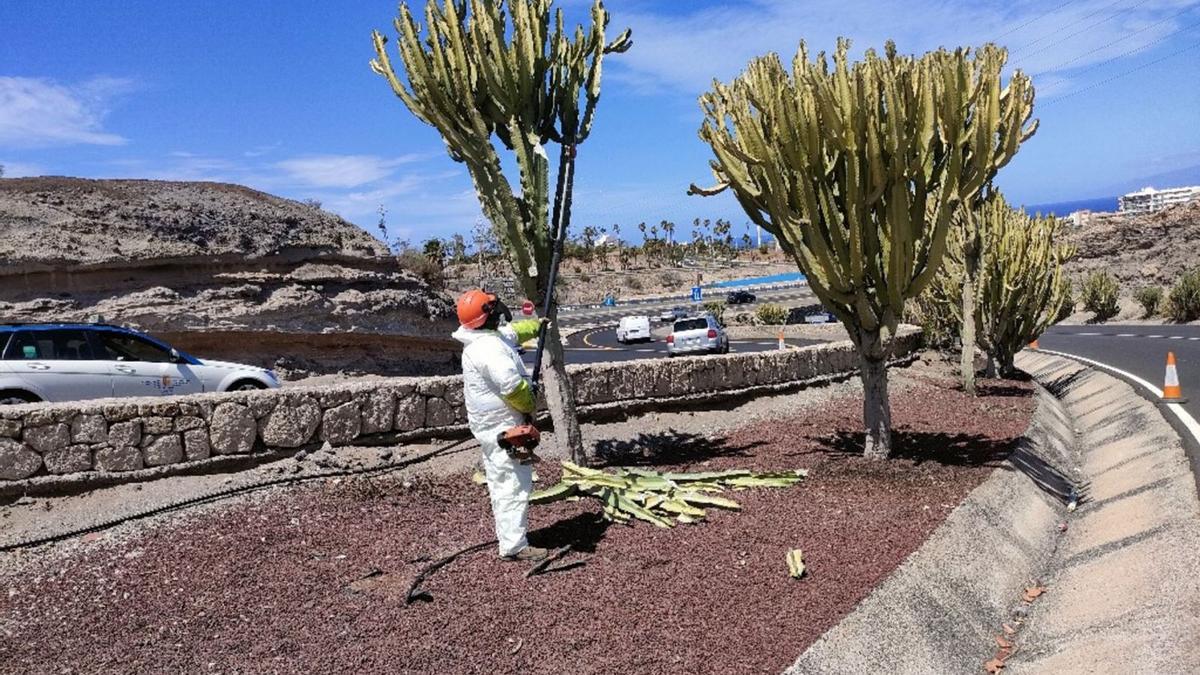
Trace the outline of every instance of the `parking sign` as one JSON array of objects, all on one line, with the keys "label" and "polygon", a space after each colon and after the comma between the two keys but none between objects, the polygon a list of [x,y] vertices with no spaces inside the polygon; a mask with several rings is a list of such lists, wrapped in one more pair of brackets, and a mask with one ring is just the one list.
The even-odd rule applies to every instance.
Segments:
[{"label": "parking sign", "polygon": [[694,302],[702,302],[702,287],[698,286],[694,286],[691,290],[691,300]]}]

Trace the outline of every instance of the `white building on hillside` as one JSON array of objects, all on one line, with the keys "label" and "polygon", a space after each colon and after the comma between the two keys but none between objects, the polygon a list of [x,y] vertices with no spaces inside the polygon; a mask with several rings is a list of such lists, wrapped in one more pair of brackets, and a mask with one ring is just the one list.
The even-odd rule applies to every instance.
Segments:
[{"label": "white building on hillside", "polygon": [[1159,190],[1149,187],[1119,197],[1119,211],[1127,213],[1148,213],[1158,211],[1174,205],[1185,203],[1195,199],[1200,199],[1200,186],[1192,186]]}]

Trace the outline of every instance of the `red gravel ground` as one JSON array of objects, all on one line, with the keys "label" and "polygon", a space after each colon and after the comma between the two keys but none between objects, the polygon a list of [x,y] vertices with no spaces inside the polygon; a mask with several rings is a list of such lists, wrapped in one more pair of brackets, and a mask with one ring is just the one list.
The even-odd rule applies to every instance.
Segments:
[{"label": "red gravel ground", "polygon": [[[423,561],[491,537],[486,492],[461,477],[415,482],[381,479],[297,489],[258,503],[245,503],[159,527],[128,541],[110,544],[103,538],[46,575],[0,578],[0,672],[318,672],[753,673],[781,671],[890,573],[1008,453],[1027,426],[1032,404],[1029,384],[985,386],[979,399],[923,383],[892,397],[900,459],[874,463],[855,456],[861,433],[860,400],[839,399],[798,420],[756,424],[714,441],[682,434],[644,438],[650,457],[623,445],[603,448],[612,461],[685,469],[809,467],[811,476],[795,489],[734,492],[745,509],[739,513],[710,511],[709,522],[665,531],[645,525],[605,527],[590,501],[534,507],[532,542],[552,546],[570,543],[585,552],[569,558],[584,564],[526,581],[524,564],[501,564],[490,550],[453,563],[426,582],[433,601],[405,607],[402,594]],[[788,578],[784,555],[792,547],[803,549],[810,574],[800,581]],[[543,482],[558,478],[554,468],[542,465]]]}]

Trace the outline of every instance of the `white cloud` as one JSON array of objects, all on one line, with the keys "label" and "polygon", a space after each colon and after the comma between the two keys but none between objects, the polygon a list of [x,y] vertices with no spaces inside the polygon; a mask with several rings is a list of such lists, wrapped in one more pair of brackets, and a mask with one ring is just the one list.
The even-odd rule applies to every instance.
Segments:
[{"label": "white cloud", "polygon": [[389,177],[398,166],[417,160],[417,155],[407,155],[389,159],[372,155],[316,155],[285,160],[274,164],[292,179],[304,185],[321,188],[352,188],[368,184]]},{"label": "white cloud", "polygon": [[35,164],[9,161],[0,159],[0,166],[3,170],[3,177],[8,178],[14,178],[45,175],[46,171],[42,166]]},{"label": "white cloud", "polygon": [[[1048,11],[1044,1],[951,3],[934,0],[870,2],[847,2],[843,0],[755,0],[735,6],[720,6],[689,12],[614,12],[613,27],[632,26],[636,45],[627,53],[612,58],[612,76],[647,93],[670,91],[695,95],[708,89],[713,77],[727,81],[743,69],[751,58],[774,50],[789,60],[803,38],[813,51],[833,49],[838,35],[852,38],[855,49],[880,48],[890,37],[903,52],[919,53],[938,47],[974,46],[994,40],[1010,48],[1010,64],[1036,74],[1068,73],[1138,54],[1196,20],[1186,12],[1200,5],[1200,0],[1147,0],[1121,8],[1110,0],[1087,0],[1070,3]],[[1056,89],[1066,88],[1063,82],[1054,82]]]},{"label": "white cloud", "polygon": [[39,147],[76,144],[119,145],[127,142],[122,136],[104,131],[102,124],[112,102],[116,97],[131,90],[133,86],[130,80],[105,77],[94,78],[72,86],[64,85],[47,79],[0,76],[0,146],[19,147]]}]

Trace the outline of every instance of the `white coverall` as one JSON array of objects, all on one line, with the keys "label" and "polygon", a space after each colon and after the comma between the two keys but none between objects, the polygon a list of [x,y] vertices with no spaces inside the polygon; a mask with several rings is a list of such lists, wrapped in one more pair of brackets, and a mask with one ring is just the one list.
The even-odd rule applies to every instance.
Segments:
[{"label": "white coverall", "polygon": [[526,538],[528,501],[532,488],[532,466],[519,464],[498,444],[497,437],[501,432],[524,423],[524,415],[506,403],[502,396],[518,387],[528,376],[528,372],[516,349],[516,332],[506,325],[497,330],[475,330],[460,326],[452,336],[464,344],[462,359],[464,395],[470,429],[481,445],[486,478],[495,522],[495,531],[501,556],[514,555],[529,545]]}]

